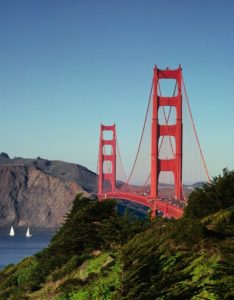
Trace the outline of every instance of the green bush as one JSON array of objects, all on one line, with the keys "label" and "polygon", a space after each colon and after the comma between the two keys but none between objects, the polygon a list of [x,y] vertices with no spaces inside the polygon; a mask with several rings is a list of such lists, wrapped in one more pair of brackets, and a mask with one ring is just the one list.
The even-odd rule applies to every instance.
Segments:
[{"label": "green bush", "polygon": [[222,223],[230,224],[234,223],[234,207],[230,207],[226,209],[223,209],[202,219],[202,223],[207,224],[224,224]]},{"label": "green bush", "polygon": [[178,220],[175,224],[176,224],[174,234],[173,232],[172,236],[175,240],[177,244],[181,243],[185,243],[188,245],[194,244],[199,242],[206,237],[207,230],[204,224],[203,224],[198,220],[192,220],[187,218],[183,218]]},{"label": "green bush", "polygon": [[51,275],[52,280],[55,281],[63,277],[68,274],[69,274],[79,266],[81,265],[81,263],[91,257],[89,256],[91,255],[83,254],[85,255],[76,256],[76,255],[71,258],[66,264],[59,269],[55,270]]},{"label": "green bush", "polygon": [[39,284],[37,273],[36,270],[37,272],[38,261],[35,259],[37,258],[32,258],[30,262],[26,267],[18,269],[16,273],[15,274],[17,282],[17,285],[22,289],[34,290]]},{"label": "green bush", "polygon": [[204,183],[202,187],[196,189],[190,194],[187,207],[185,208],[184,215],[186,217],[199,219],[214,213],[221,209],[224,209],[229,207],[234,206],[234,171],[230,171],[224,168],[223,172],[223,176],[214,177],[210,183]]}]

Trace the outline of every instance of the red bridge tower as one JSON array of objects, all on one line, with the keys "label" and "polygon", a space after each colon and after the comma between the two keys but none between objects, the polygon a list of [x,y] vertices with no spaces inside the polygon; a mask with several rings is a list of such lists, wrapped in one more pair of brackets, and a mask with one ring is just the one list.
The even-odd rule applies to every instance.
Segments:
[{"label": "red bridge tower", "polygon": [[[100,130],[100,134],[99,155],[99,167],[98,188],[98,193],[99,195],[103,194],[103,189],[105,185],[110,185],[111,189],[109,192],[113,192],[115,191],[116,179],[116,128],[115,124],[110,126],[102,125],[101,123]],[[112,139],[104,139],[103,131],[111,131],[112,133]],[[105,145],[109,145],[111,149],[110,153],[106,154],[104,151],[104,147]],[[104,169],[104,162],[109,162],[108,170]]]},{"label": "red bridge tower", "polygon": [[[153,108],[152,119],[151,142],[151,197],[158,200],[158,184],[159,176],[160,172],[167,171],[172,171],[174,175],[175,191],[175,199],[183,199],[182,188],[182,93],[181,89],[182,71],[181,66],[177,69],[173,70],[168,69],[164,70],[160,70],[155,66],[154,70],[153,89]],[[160,136],[171,136],[175,137],[175,151],[173,159],[159,159],[159,140]],[[176,110],[176,123],[172,125],[164,124],[166,125],[160,125],[158,119],[158,111],[160,106],[174,106]],[[170,97],[165,97],[160,95],[159,80],[161,79],[175,79],[177,83],[177,95]]]}]

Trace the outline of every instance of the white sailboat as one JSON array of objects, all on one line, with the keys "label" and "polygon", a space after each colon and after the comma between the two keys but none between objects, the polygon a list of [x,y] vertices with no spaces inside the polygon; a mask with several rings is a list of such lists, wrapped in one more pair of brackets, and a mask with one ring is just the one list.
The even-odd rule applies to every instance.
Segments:
[{"label": "white sailboat", "polygon": [[9,235],[11,236],[15,236],[15,234],[13,226],[12,225],[10,231]]},{"label": "white sailboat", "polygon": [[26,237],[31,237],[32,235],[30,233],[29,226],[26,233]]}]

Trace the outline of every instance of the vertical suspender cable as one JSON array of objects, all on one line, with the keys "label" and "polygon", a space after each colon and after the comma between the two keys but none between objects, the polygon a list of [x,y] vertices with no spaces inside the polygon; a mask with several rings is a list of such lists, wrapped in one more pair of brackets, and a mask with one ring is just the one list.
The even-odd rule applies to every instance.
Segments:
[{"label": "vertical suspender cable", "polygon": [[202,159],[206,174],[209,182],[211,181],[208,170],[203,154],[201,148],[197,133],[196,129],[192,115],[190,106],[189,101],[186,90],[183,78],[183,75],[182,77],[182,83],[185,94],[186,100],[188,107],[189,113],[193,127],[196,139],[199,149]]},{"label": "vertical suspender cable", "polygon": [[131,190],[131,186],[128,184],[127,180],[127,177],[125,171],[123,163],[121,156],[119,147],[118,142],[117,136],[116,134],[116,139],[117,151],[120,162],[121,168],[124,176],[125,182],[126,180],[126,184]]}]

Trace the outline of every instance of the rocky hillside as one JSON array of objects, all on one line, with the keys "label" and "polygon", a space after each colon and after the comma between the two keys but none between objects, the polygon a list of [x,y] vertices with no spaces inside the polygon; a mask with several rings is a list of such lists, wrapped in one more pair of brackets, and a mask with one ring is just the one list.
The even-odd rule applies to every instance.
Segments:
[{"label": "rocky hillside", "polygon": [[73,181],[80,185],[85,191],[90,192],[95,192],[97,185],[97,177],[95,173],[80,165],[72,163],[68,163],[63,161],[53,160],[49,160],[38,157],[35,159],[28,159],[17,157],[12,159],[5,153],[0,153],[0,166],[23,166],[32,167],[40,170],[45,173],[59,178],[63,180]]},{"label": "rocky hillside", "polygon": [[95,192],[96,182],[96,174],[79,165],[58,161],[51,161],[39,158],[35,159],[26,159],[18,158],[10,159],[7,154],[3,153],[0,156],[0,226],[11,225],[21,226],[42,227],[52,228],[57,227],[61,224],[65,215],[70,209],[72,201],[77,193],[82,192],[87,196],[90,192]]}]

